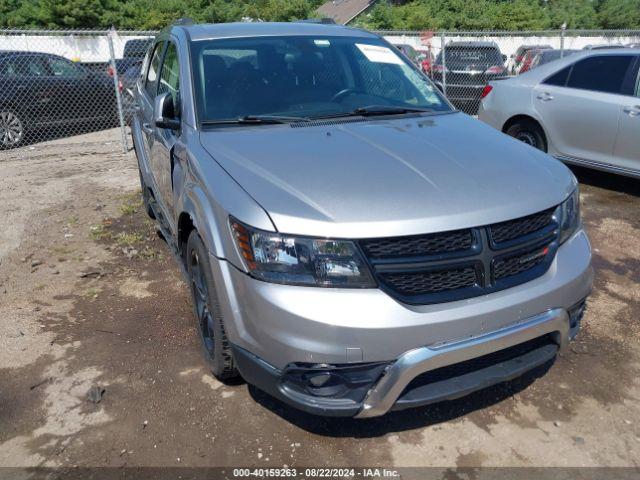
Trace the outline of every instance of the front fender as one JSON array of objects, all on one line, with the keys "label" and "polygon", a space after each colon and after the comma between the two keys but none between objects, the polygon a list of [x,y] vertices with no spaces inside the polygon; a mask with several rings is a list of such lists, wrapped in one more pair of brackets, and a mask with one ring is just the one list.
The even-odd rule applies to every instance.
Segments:
[{"label": "front fender", "polygon": [[186,172],[186,179],[181,193],[177,211],[179,215],[188,214],[191,218],[193,224],[200,234],[209,253],[217,258],[226,260],[243,270],[241,258],[233,240],[229,224],[229,216],[231,215],[248,224],[270,231],[275,231],[275,227],[267,214],[258,203],[244,191],[230,176],[216,164],[206,166],[206,171],[201,178],[191,172]]}]

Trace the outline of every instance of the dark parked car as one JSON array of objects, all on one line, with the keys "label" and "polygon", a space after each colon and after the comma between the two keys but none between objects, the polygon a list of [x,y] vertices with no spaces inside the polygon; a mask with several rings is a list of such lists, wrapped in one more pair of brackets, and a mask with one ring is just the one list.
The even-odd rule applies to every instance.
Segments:
[{"label": "dark parked car", "polygon": [[113,81],[106,75],[94,72],[65,58],[56,55],[41,53],[10,51],[0,51],[0,148],[11,148],[34,140],[39,132],[48,131],[60,135],[81,133],[88,130],[95,130],[112,126],[117,114]]},{"label": "dark parked car", "polygon": [[432,79],[439,88],[446,93],[447,98],[459,109],[474,116],[477,112],[484,86],[491,80],[504,76],[506,72],[504,64],[506,56],[502,55],[497,44],[493,42],[451,42],[445,46],[445,54],[443,59],[442,51],[437,58],[433,68]]}]

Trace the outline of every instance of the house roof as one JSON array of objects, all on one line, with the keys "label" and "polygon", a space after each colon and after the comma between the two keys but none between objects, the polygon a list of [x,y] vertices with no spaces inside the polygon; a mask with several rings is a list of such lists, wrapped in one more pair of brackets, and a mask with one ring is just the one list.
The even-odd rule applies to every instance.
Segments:
[{"label": "house roof", "polygon": [[317,12],[322,17],[332,18],[336,23],[347,24],[357,16],[366,10],[374,4],[377,0],[331,0],[326,2],[318,8]]}]

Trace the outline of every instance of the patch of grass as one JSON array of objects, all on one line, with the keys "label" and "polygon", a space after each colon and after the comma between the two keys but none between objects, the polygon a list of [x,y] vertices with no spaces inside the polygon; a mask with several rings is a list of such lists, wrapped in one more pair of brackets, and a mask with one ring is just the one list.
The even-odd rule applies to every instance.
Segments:
[{"label": "patch of grass", "polygon": [[143,242],[144,238],[143,234],[139,232],[119,232],[115,237],[116,243],[121,246],[133,246]]},{"label": "patch of grass", "polygon": [[140,192],[136,192],[122,196],[124,203],[120,207],[120,212],[124,215],[132,215],[138,212],[143,205],[142,198]]},{"label": "patch of grass", "polygon": [[160,253],[154,249],[149,247],[150,246],[147,246],[139,252],[139,256],[142,258],[149,260],[156,259],[161,259],[162,257]]},{"label": "patch of grass", "polygon": [[88,289],[84,292],[84,296],[86,297],[93,298],[97,298],[100,291],[98,288],[93,287]]},{"label": "patch of grass", "polygon": [[79,218],[77,215],[71,215],[66,223],[70,226],[74,226],[78,224]]},{"label": "patch of grass", "polygon": [[50,251],[54,254],[62,256],[64,255],[68,255],[72,253],[73,253],[73,249],[70,247],[66,245],[58,245],[51,247]]},{"label": "patch of grass", "polygon": [[103,223],[91,226],[89,235],[91,239],[96,240],[108,239],[112,237],[111,233],[108,229],[108,225],[103,222]]}]

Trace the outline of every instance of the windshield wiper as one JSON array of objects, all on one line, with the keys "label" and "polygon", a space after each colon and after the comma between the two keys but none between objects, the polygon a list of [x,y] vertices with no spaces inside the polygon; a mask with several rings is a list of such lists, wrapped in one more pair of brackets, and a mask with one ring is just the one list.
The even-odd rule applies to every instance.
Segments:
[{"label": "windshield wiper", "polygon": [[370,105],[363,107],[359,107],[349,112],[344,112],[314,117],[311,119],[321,119],[354,116],[370,116],[395,115],[409,113],[429,113],[435,111],[429,108],[411,107],[388,106],[382,105]]},{"label": "windshield wiper", "polygon": [[237,124],[281,124],[295,122],[307,122],[310,120],[305,117],[270,115],[247,115],[234,119],[208,120],[202,121],[203,125]]}]

